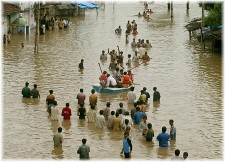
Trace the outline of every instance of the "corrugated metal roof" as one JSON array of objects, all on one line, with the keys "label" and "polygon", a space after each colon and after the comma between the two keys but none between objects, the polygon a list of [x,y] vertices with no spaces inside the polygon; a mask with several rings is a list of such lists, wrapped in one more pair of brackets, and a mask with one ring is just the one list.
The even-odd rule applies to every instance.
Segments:
[{"label": "corrugated metal roof", "polygon": [[70,3],[74,5],[78,5],[79,8],[87,9],[85,8],[89,9],[100,8],[100,6],[96,4],[90,2],[84,1],[70,1]]}]

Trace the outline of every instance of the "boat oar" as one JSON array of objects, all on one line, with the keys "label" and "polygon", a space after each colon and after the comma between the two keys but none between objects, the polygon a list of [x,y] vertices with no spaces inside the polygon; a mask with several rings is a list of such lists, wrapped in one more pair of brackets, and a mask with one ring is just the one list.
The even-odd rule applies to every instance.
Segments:
[{"label": "boat oar", "polygon": [[143,62],[134,67],[126,71],[133,70],[135,68],[136,68],[142,64],[146,62]]},{"label": "boat oar", "polygon": [[100,93],[100,91],[101,91],[103,87],[100,85],[98,93]]},{"label": "boat oar", "polygon": [[[103,86],[102,88],[101,83],[99,89],[98,93],[102,90]],[[101,68],[100,63],[98,63],[101,73],[102,75],[102,69]]]},{"label": "boat oar", "polygon": [[119,46],[117,45],[118,50],[118,54],[120,54]]},{"label": "boat oar", "polygon": [[118,65],[123,68],[121,69],[126,69],[121,65]]}]

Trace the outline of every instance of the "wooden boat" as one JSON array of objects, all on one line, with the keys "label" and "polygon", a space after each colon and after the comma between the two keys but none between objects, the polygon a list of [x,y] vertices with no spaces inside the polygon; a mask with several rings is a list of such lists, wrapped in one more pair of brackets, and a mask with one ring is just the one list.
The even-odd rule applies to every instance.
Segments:
[{"label": "wooden boat", "polygon": [[130,90],[130,87],[126,88],[112,88],[106,87],[108,88],[101,88],[103,87],[99,84],[94,84],[92,85],[94,90],[97,92],[102,93],[106,93],[113,94],[118,93],[125,92]]}]

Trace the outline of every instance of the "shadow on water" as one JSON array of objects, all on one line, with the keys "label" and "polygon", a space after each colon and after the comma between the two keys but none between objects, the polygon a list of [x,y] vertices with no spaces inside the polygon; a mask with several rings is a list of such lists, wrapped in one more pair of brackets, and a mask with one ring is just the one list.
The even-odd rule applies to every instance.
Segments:
[{"label": "shadow on water", "polygon": [[26,104],[27,105],[37,105],[41,102],[40,101],[38,98],[32,99],[34,98],[26,98],[22,97],[22,103]]},{"label": "shadow on water", "polygon": [[63,119],[62,124],[63,129],[64,127],[65,133],[69,133],[70,132],[71,124],[71,120],[64,120]]}]

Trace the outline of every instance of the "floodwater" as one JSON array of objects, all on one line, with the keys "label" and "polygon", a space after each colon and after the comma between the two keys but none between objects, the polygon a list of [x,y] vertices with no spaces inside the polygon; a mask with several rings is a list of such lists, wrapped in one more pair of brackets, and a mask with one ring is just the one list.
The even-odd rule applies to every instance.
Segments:
[{"label": "floodwater", "polygon": [[[144,8],[143,3],[117,3],[106,3],[105,8],[100,8],[97,15],[96,10],[88,10],[85,17],[71,17],[72,27],[57,31],[46,31],[45,35],[40,35],[39,53],[34,55],[34,29],[25,37],[21,35],[13,35],[10,45],[4,46],[2,57],[3,85],[2,125],[3,145],[2,149],[4,159],[78,159],[79,157],[76,152],[81,143],[81,138],[87,138],[87,143],[91,149],[90,155],[91,159],[121,159],[120,154],[122,144],[123,132],[96,129],[93,124],[89,124],[85,121],[79,120],[76,114],[77,110],[77,103],[76,96],[80,88],[84,88],[84,92],[88,99],[93,84],[97,83],[100,72],[98,64],[100,55],[102,50],[113,49],[117,50],[117,44],[124,53],[126,63],[128,54],[135,54],[130,45],[134,36],[129,34],[129,44],[125,40],[125,26],[128,20],[136,20],[139,32],[135,39],[149,39],[153,47],[149,52],[152,61],[134,68],[135,82],[139,84],[135,86],[135,91],[138,97],[142,88],[147,86],[147,90],[151,95],[147,112],[148,122],[152,123],[155,135],[152,143],[146,143],[137,126],[133,126],[131,137],[133,145],[132,159],[170,159],[174,154],[176,148],[180,149],[182,154],[187,151],[191,160],[214,159],[223,159],[223,118],[222,95],[222,56],[217,53],[211,53],[211,49],[204,50],[199,42],[194,41],[190,42],[188,33],[184,27],[192,18],[201,17],[201,10],[196,3],[190,3],[190,10],[186,13],[186,4],[174,4],[174,17],[172,21],[166,3],[155,3],[149,7],[156,13],[151,15],[152,20],[148,22],[142,18],[135,16],[139,12],[143,12]],[[46,109],[45,99],[50,89],[53,89],[59,108],[63,108],[68,101],[72,109],[72,117],[70,121],[60,121],[52,122],[49,118]],[[169,132],[169,119],[174,119],[177,130],[177,142],[170,142],[170,146],[165,149],[159,148],[156,137],[161,131],[162,126],[166,126]],[[104,108],[107,101],[112,102],[111,109],[116,110],[122,101],[126,109],[130,110],[133,106],[127,104],[126,93],[122,93],[114,95],[98,94],[99,101],[97,107],[98,111]],[[33,84],[37,84],[41,96],[40,100],[36,99],[23,99],[20,92],[27,80],[33,89]],[[52,138],[60,124],[63,128],[64,141],[62,149],[54,148]],[[153,105],[152,96],[154,86],[158,87],[162,97],[160,104]],[[115,35],[114,30],[120,25],[123,31],[121,36]],[[78,71],[78,65],[83,57],[85,70]],[[108,70],[110,58],[107,62],[101,64],[102,70]],[[22,41],[25,45],[24,49],[20,47]],[[86,99],[86,109],[90,108]]]}]

